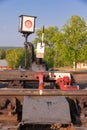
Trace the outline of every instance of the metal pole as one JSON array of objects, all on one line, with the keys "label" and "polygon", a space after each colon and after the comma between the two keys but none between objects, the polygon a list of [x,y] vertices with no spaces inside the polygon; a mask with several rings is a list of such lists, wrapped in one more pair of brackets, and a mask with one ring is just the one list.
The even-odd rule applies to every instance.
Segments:
[{"label": "metal pole", "polygon": [[42,36],[42,44],[44,41],[44,27],[43,25]]},{"label": "metal pole", "polygon": [[25,40],[24,44],[25,48],[25,68],[27,68],[27,53],[28,43],[28,39],[27,41],[28,37],[29,34],[24,34]]}]

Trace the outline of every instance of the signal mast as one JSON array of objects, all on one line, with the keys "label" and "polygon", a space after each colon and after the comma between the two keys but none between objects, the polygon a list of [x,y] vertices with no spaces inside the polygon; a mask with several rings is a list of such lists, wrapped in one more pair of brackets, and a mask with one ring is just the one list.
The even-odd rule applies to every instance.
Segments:
[{"label": "signal mast", "polygon": [[22,32],[25,39],[24,45],[25,49],[25,68],[27,68],[27,52],[28,44],[30,47],[30,43],[28,41],[28,36],[33,33],[35,32],[35,22],[36,16],[20,15],[19,18],[19,26],[18,30],[21,34]]}]

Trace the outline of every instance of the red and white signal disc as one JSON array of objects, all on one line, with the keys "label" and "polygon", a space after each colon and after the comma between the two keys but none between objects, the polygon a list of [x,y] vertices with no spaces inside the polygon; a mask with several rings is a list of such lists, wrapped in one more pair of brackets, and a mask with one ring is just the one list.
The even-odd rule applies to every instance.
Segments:
[{"label": "red and white signal disc", "polygon": [[26,28],[31,28],[32,26],[32,22],[30,20],[26,20],[25,23]]}]

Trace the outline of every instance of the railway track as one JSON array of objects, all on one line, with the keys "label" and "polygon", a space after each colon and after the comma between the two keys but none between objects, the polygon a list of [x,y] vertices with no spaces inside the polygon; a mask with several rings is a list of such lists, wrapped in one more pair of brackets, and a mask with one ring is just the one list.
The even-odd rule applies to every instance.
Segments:
[{"label": "railway track", "polygon": [[[80,86],[80,90],[76,91],[72,90],[70,91],[66,91],[55,89],[43,89],[42,92],[38,89],[37,88],[36,86],[38,86],[38,79],[34,79],[33,81],[34,75],[36,73],[34,73],[27,71],[0,71],[0,93],[0,127],[2,130],[6,129],[7,130],[28,130],[29,128],[33,130],[42,129],[48,130],[56,128],[54,129],[58,130],[85,130],[87,126],[87,89],[86,91],[87,83],[87,72],[84,71],[80,72],[70,72],[72,76],[75,80],[78,85]],[[72,123],[74,128],[69,128],[72,126],[62,125],[58,124],[57,128],[53,127],[50,126],[52,125],[43,125],[41,126],[40,124],[38,125],[27,124],[21,127],[21,124],[24,122],[21,122],[22,118],[23,102],[24,97],[28,96],[27,97],[41,98],[43,99],[44,97],[49,99],[51,97],[64,97],[68,102],[71,107],[70,108],[70,112],[76,115],[77,112],[77,114],[79,118],[79,121],[77,118],[77,123],[72,120]],[[50,79],[50,83],[54,82],[55,74],[55,72],[51,72],[52,77]],[[23,87],[24,84],[26,87],[29,82],[32,88]],[[74,108],[72,110],[73,107],[73,105],[75,105],[76,111],[76,114]],[[45,73],[47,77],[48,72],[45,72]],[[35,89],[34,87],[33,85],[35,85]],[[32,83],[36,82],[35,83],[35,84]],[[66,73],[68,73],[67,71]]]}]

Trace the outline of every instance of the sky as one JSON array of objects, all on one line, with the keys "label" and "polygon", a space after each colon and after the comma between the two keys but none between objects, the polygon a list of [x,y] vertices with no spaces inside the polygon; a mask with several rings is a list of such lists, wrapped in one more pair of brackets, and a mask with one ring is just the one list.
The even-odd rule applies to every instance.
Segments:
[{"label": "sky", "polygon": [[[35,30],[36,30],[43,27],[43,24],[47,29],[47,27],[52,26],[57,26],[60,30],[62,27],[67,21],[71,16],[76,15],[81,16],[79,17],[84,18],[84,19],[87,24],[87,0],[0,0],[0,46],[10,46],[17,47],[15,46],[21,47],[19,46],[24,46],[24,42],[25,40],[22,34],[23,33],[18,32],[19,18],[20,15],[26,15],[35,16],[37,17],[35,21]],[[28,37],[28,41],[31,42],[33,41],[35,37],[35,33],[33,34],[32,34]]]}]

